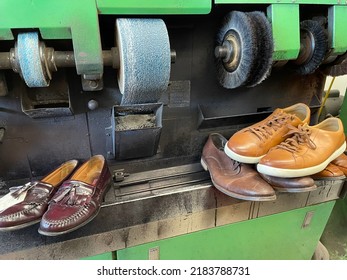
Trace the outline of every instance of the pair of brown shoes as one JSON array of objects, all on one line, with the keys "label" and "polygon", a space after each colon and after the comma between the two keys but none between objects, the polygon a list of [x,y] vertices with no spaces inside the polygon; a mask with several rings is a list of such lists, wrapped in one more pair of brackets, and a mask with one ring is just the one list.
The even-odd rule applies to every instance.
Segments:
[{"label": "pair of brown shoes", "polygon": [[204,169],[209,172],[213,185],[220,191],[227,195],[238,199],[254,201],[271,201],[276,199],[276,195],[275,190],[281,192],[288,192],[293,193],[313,191],[317,188],[313,179],[307,176],[296,178],[281,178],[258,173],[254,167],[254,165],[241,163],[230,158],[225,154],[224,150],[227,140],[221,135],[217,133],[214,133],[209,135],[208,139],[203,149],[201,159],[201,163]]},{"label": "pair of brown shoes", "polygon": [[99,212],[103,198],[108,188],[111,184],[111,174],[108,168],[107,163],[102,155],[97,155],[92,157],[78,168],[78,160],[72,160],[64,163],[41,180],[28,183],[23,186],[11,188],[9,193],[0,199],[0,231],[9,231],[24,228],[34,224],[40,222],[39,233],[43,235],[52,236],[64,234],[75,230],[91,221]]},{"label": "pair of brown shoes", "polygon": [[238,161],[246,163],[257,163],[257,170],[266,175],[278,177],[289,178],[307,176],[320,172],[333,160],[343,153],[346,149],[346,145],[344,131],[341,120],[333,117],[329,118],[314,126],[309,126],[310,114],[309,106],[299,103],[283,109],[277,109],[268,117],[264,120],[237,132],[231,137],[225,147],[225,153],[231,158]]},{"label": "pair of brown shoes", "polygon": [[256,201],[269,201],[277,199],[274,189],[266,182],[261,178],[259,174],[252,165],[238,162],[230,158],[225,154],[224,149],[227,139],[217,133],[210,134],[202,152],[201,163],[204,169],[209,172],[213,185],[220,191],[227,195],[238,199]]}]

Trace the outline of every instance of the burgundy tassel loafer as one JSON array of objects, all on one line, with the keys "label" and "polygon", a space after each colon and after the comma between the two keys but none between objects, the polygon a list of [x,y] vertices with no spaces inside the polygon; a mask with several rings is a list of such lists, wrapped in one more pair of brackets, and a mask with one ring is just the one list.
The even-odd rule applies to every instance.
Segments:
[{"label": "burgundy tassel loafer", "polygon": [[66,162],[39,181],[30,182],[24,185],[10,188],[10,192],[0,199],[0,231],[9,231],[24,228],[39,222],[44,213],[48,209],[48,204],[60,185],[70,176],[75,169],[78,163],[77,159]]},{"label": "burgundy tassel loafer", "polygon": [[38,232],[43,235],[50,236],[55,236],[64,234],[75,230],[85,225],[94,219],[97,215],[100,209],[102,201],[111,183],[111,175],[105,159],[102,155],[97,155],[92,157],[76,170],[69,180],[65,181],[53,197],[45,214],[43,215]]}]

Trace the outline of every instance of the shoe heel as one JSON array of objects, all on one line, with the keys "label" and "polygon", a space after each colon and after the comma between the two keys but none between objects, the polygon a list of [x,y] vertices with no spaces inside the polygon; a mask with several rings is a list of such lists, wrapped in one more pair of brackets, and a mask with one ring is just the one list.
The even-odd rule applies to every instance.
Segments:
[{"label": "shoe heel", "polygon": [[208,171],[208,168],[206,164],[202,158],[201,157],[201,161],[200,162],[202,166],[205,171]]}]

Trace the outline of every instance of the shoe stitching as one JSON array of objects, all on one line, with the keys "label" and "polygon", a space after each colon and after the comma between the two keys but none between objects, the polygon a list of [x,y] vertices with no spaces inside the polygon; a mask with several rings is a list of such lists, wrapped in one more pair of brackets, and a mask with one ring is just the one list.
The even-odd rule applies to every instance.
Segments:
[{"label": "shoe stitching", "polygon": [[290,121],[294,120],[295,116],[284,112],[280,112],[280,113],[273,115],[271,119],[264,124],[255,127],[251,127],[244,131],[249,131],[253,133],[262,141],[267,140],[270,136],[270,140],[274,132],[278,132],[276,131],[281,128],[288,123],[289,119]]},{"label": "shoe stitching", "polygon": [[70,224],[75,221],[75,217],[77,219],[83,216],[87,213],[88,209],[91,205],[93,202],[94,206],[96,206],[94,202],[93,201],[90,203],[85,205],[81,208],[75,213],[63,219],[57,220],[53,220],[44,218],[42,221],[50,226],[59,226],[63,225]]}]

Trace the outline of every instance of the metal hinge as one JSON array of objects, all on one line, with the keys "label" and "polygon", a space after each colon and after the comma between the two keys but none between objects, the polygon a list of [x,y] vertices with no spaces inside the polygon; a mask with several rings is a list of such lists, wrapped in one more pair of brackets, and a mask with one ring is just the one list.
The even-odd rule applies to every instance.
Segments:
[{"label": "metal hinge", "polygon": [[124,179],[130,175],[129,173],[124,172],[124,169],[118,169],[113,172],[113,176],[114,182],[120,182],[124,180]]}]

